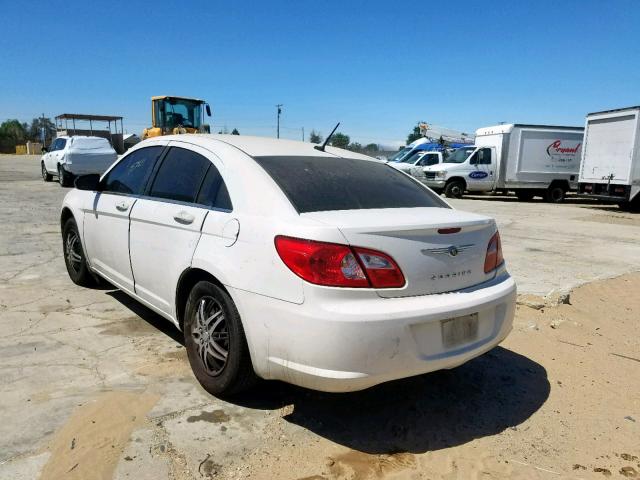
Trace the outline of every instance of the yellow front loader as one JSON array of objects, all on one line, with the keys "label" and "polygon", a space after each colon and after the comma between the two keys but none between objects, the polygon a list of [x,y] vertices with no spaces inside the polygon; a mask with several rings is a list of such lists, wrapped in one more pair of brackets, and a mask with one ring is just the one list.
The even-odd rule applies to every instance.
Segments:
[{"label": "yellow front loader", "polygon": [[204,115],[211,116],[211,110],[209,105],[203,100],[193,98],[172,96],[155,96],[151,98],[152,102],[152,127],[144,129],[142,139],[164,135],[192,133],[210,133],[210,126],[204,123]]}]

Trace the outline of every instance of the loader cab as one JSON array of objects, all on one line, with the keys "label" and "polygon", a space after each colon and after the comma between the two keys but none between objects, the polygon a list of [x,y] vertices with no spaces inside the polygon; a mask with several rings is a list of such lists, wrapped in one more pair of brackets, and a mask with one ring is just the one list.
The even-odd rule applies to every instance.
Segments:
[{"label": "loader cab", "polygon": [[143,138],[163,135],[187,133],[210,133],[209,125],[205,124],[204,120],[205,114],[211,117],[211,110],[209,105],[204,101],[199,99],[182,97],[162,96],[152,97],[152,128],[146,129],[143,134]]}]

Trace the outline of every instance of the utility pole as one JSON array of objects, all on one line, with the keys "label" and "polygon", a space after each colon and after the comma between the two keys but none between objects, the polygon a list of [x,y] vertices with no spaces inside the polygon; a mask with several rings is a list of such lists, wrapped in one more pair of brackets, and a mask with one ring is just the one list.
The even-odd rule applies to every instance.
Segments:
[{"label": "utility pole", "polygon": [[281,111],[282,111],[281,107],[283,107],[283,104],[278,104],[276,105],[277,109],[277,138],[280,138],[279,134],[280,126],[280,119]]},{"label": "utility pole", "polygon": [[305,140],[305,136],[304,127],[302,127],[302,142],[306,141]]}]

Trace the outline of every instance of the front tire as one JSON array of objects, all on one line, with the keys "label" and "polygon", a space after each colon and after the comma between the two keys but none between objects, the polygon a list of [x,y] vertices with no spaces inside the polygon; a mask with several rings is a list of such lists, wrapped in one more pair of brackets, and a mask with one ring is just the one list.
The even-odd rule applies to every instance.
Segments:
[{"label": "front tire", "polygon": [[95,285],[95,280],[90,271],[87,264],[83,248],[81,243],[81,239],[75,219],[71,218],[65,222],[62,232],[63,244],[63,251],[65,263],[69,276],[74,283],[81,286],[87,287]]},{"label": "front tire", "polygon": [[452,180],[446,185],[445,190],[445,196],[449,198],[458,198],[458,199],[462,198],[464,193],[465,187],[464,182],[460,180]]},{"label": "front tire", "polygon": [[58,167],[58,177],[59,183],[61,187],[69,187],[73,186],[72,175],[68,172],[66,172],[63,166],[59,164]]},{"label": "front tire", "polygon": [[51,182],[52,180],[52,175],[48,173],[48,172],[45,166],[44,162],[41,162],[41,171],[42,177],[44,182]]},{"label": "front tire", "polygon": [[188,298],[185,310],[184,331],[185,344],[190,364],[195,377],[206,391],[214,395],[227,396],[238,393],[251,387],[257,379],[254,372],[245,335],[240,316],[233,301],[226,291],[209,281],[200,281],[193,288]]}]

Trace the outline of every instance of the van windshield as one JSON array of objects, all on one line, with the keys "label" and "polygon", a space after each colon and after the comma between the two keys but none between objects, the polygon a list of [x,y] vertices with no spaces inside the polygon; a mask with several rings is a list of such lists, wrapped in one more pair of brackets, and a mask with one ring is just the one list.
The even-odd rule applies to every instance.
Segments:
[{"label": "van windshield", "polygon": [[389,162],[399,162],[403,160],[412,150],[412,147],[404,147],[404,148],[400,150],[395,154],[388,159]]},{"label": "van windshield", "polygon": [[475,149],[477,147],[465,147],[454,150],[446,159],[445,162],[448,163],[464,163],[469,156]]}]

